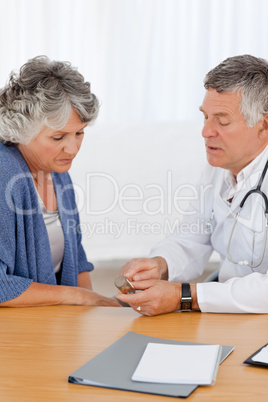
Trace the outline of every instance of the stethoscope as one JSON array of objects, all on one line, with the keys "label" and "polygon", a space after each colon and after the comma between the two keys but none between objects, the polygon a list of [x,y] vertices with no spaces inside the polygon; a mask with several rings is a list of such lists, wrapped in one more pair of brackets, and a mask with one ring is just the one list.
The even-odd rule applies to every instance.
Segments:
[{"label": "stethoscope", "polygon": [[[268,161],[267,161],[263,170],[261,176],[257,185],[255,189],[251,189],[250,191],[246,193],[239,206],[239,210],[236,214],[233,226],[231,232],[227,248],[227,257],[229,261],[235,264],[242,266],[249,266],[252,270],[258,267],[262,262],[264,258],[266,246],[267,239],[268,221],[268,200],[266,195],[261,189],[262,184],[268,168]],[[230,247],[234,231],[241,211],[245,203],[249,196],[255,193],[259,194],[263,198],[265,206],[265,219],[266,223],[265,225],[264,240],[262,254],[260,262],[256,264],[250,263],[246,260],[236,261],[230,256]],[[253,249],[254,247],[254,239],[253,241]]]}]

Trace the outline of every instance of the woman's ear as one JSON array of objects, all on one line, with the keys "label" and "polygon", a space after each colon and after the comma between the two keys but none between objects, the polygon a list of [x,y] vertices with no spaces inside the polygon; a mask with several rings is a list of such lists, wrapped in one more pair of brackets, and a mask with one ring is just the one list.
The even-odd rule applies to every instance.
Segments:
[{"label": "woman's ear", "polygon": [[264,127],[267,131],[268,127],[268,114],[265,114],[264,117],[263,121],[264,119]]}]

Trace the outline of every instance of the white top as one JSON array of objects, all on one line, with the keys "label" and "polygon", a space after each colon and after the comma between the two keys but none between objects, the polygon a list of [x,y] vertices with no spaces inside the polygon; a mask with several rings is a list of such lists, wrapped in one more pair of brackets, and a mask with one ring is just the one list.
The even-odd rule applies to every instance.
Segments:
[{"label": "white top", "polygon": [[[199,196],[197,200],[191,202],[189,206],[190,215],[182,217],[179,233],[172,234],[157,245],[151,251],[151,256],[161,256],[167,260],[170,281],[187,282],[201,275],[213,250],[219,253],[221,261],[220,265],[219,282],[197,284],[197,299],[202,312],[251,313],[268,313],[268,240],[266,247],[264,259],[260,266],[253,270],[248,266],[236,264],[229,261],[227,257],[227,247],[234,222],[234,217],[239,209],[239,205],[246,193],[256,186],[268,157],[268,146],[264,151],[238,174],[236,182],[232,173],[221,168],[216,168],[208,165],[204,171],[197,186]],[[242,209],[235,229],[230,248],[230,256],[235,262],[246,261],[256,263],[261,260],[265,229],[264,203],[262,197],[254,193],[247,200]],[[261,187],[262,191],[268,196],[268,171]]]},{"label": "white top", "polygon": [[64,237],[61,223],[59,215],[59,211],[48,211],[45,206],[37,190],[36,189],[38,197],[43,217],[46,227],[48,234],[52,257],[54,268],[55,273],[59,272],[61,268],[62,263],[64,254]]}]

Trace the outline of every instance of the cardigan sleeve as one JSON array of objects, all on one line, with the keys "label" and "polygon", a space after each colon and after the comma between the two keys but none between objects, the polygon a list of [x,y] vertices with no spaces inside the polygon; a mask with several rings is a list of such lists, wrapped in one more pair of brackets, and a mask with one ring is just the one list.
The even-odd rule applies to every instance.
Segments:
[{"label": "cardigan sleeve", "polygon": [[12,214],[7,210],[3,204],[1,196],[0,207],[1,214],[0,225],[0,302],[7,301],[19,296],[22,293],[29,287],[32,282],[32,280],[28,278],[14,275],[15,265],[16,265],[15,260],[16,249],[15,242],[15,224],[14,217],[12,220]]},{"label": "cardigan sleeve", "polygon": [[[77,235],[77,239],[78,257],[78,273],[80,273],[86,271],[90,271],[94,270],[94,265],[90,262],[88,262],[86,254],[84,248],[82,244],[82,238],[81,231],[79,230],[76,231]],[[78,212],[76,216],[77,224],[77,229],[80,225],[80,218]]]},{"label": "cardigan sleeve", "polygon": [[78,273],[80,273],[86,271],[91,271],[95,268],[94,267],[92,263],[87,261],[87,258],[83,247],[81,243],[81,241],[78,250]]},{"label": "cardigan sleeve", "polygon": [[0,260],[0,303],[10,300],[17,297],[27,289],[33,281],[31,279],[18,276],[12,275],[7,274],[8,268],[4,262]]},{"label": "cardigan sleeve", "polygon": [[19,199],[14,192],[15,186],[11,186],[13,178],[10,171],[12,169],[8,169],[1,159],[0,170],[0,211],[1,215],[0,224],[0,303],[17,297],[29,287],[32,281],[23,271],[21,276],[18,268],[17,267],[16,260],[20,255],[16,244],[16,240],[19,236],[18,222],[16,220],[16,205],[13,199]]}]

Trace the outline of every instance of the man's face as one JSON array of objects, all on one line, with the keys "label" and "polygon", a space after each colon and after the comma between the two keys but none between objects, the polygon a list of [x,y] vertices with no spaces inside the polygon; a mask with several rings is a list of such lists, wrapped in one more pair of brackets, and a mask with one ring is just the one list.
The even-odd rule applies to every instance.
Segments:
[{"label": "man's face", "polygon": [[267,131],[263,129],[263,121],[258,122],[253,128],[248,127],[242,114],[239,109],[241,98],[240,94],[236,92],[232,93],[219,93],[214,89],[208,89],[205,95],[202,106],[200,108],[204,116],[204,126],[202,131],[202,135],[205,140],[207,159],[210,165],[230,170],[235,176],[259,154],[264,149],[268,142],[267,135]]}]

